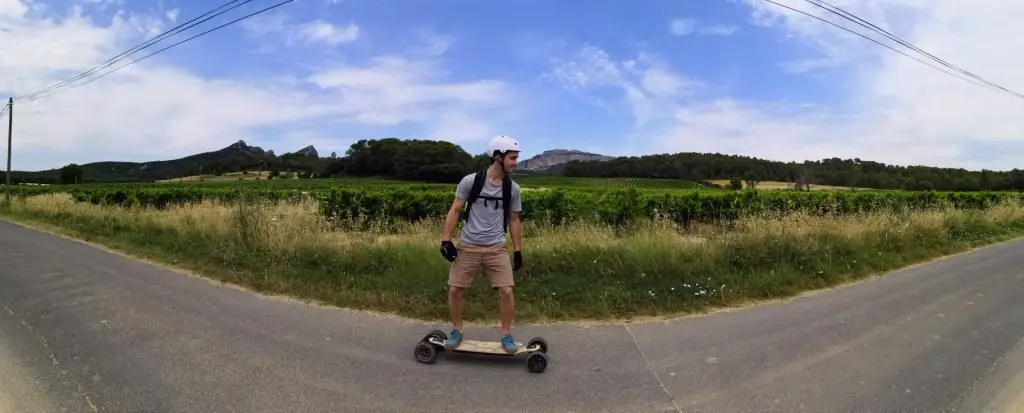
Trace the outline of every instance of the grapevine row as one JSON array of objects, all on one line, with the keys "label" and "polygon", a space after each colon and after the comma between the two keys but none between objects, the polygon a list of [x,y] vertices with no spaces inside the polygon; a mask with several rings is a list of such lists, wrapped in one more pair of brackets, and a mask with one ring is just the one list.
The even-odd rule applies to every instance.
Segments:
[{"label": "grapevine row", "polygon": [[[609,224],[625,224],[640,218],[660,216],[685,224],[695,221],[711,221],[730,220],[751,214],[801,212],[816,214],[849,214],[884,210],[903,211],[950,207],[961,209],[980,209],[1005,201],[1022,201],[1021,192],[905,192],[883,191],[822,191],[806,192],[784,191],[662,191],[627,189],[557,189],[523,192],[523,219],[554,224],[575,220],[584,220]],[[57,192],[69,193],[76,201],[97,204],[159,208],[208,200],[231,202],[241,198],[284,201],[304,199],[315,199],[325,217],[343,220],[354,219],[370,221],[414,221],[445,216],[453,200],[454,186],[403,184],[353,184],[340,187],[286,187],[270,185],[162,185],[97,185],[15,187],[14,193],[21,196]]]},{"label": "grapevine row", "polygon": [[[754,214],[801,212],[820,215],[827,214],[837,215],[883,211],[911,211],[935,208],[983,209],[1001,202],[1024,200],[1020,193],[1000,192],[883,192],[879,191],[837,192],[812,192],[772,191],[654,193],[630,189],[607,190],[600,192],[563,189],[540,192],[523,192],[523,219],[555,224],[575,220],[585,220],[617,225],[640,219],[658,216],[671,219],[682,224],[698,221],[730,220]],[[451,205],[453,194],[446,192],[426,192],[343,189],[326,191],[320,196],[322,209],[330,217],[377,219],[399,218],[412,221],[443,216]]]}]

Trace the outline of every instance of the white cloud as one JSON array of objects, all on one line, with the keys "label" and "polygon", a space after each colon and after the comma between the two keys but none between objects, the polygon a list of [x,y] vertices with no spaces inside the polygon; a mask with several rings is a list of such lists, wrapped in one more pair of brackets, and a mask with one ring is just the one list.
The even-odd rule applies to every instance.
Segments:
[{"label": "white cloud", "polygon": [[[37,101],[15,103],[13,168],[18,169],[40,169],[88,159],[168,159],[226,146],[235,140],[260,141],[283,139],[287,147],[266,147],[280,152],[298,149],[296,137],[315,139],[319,147],[346,148],[347,141],[330,145],[318,126],[324,123],[386,124],[411,123],[415,128],[427,132],[457,125],[445,123],[462,117],[475,125],[468,131],[485,131],[501,120],[491,120],[488,111],[504,112],[504,106],[516,98],[504,83],[488,80],[459,82],[446,80],[448,73],[434,54],[402,53],[374,58],[368,65],[327,66],[308,79],[296,79],[285,72],[274,78],[205,78],[159,59],[146,60],[91,83],[68,89]],[[107,26],[101,26],[73,12],[59,17],[38,15],[22,1],[0,0],[0,28],[7,29],[0,38],[0,56],[18,56],[18,59],[0,59],[0,91],[20,96],[60,81],[99,64],[140,41],[165,14],[161,12],[146,16],[120,11]],[[19,157],[18,153],[43,153],[47,151],[62,154],[58,161],[51,155],[45,163]],[[283,132],[263,138],[257,133],[262,126]],[[200,47],[203,37],[179,47]],[[179,40],[176,35],[155,47]],[[74,155],[69,151],[81,151],[89,155]],[[435,41],[429,49],[440,52]],[[462,133],[461,139],[476,138]]]},{"label": "white cloud", "polygon": [[655,67],[644,71],[640,82],[644,89],[655,95],[669,95],[677,93],[684,86],[684,82],[676,75],[664,69]]},{"label": "white cloud", "polygon": [[23,16],[29,9],[26,5],[19,1],[13,0],[0,0],[0,17],[15,18]]},{"label": "white cloud", "polygon": [[687,35],[693,32],[695,24],[695,20],[688,18],[676,18],[671,21],[669,28],[672,34],[682,36]]},{"label": "white cloud", "polygon": [[491,80],[464,82],[444,82],[445,73],[436,62],[428,60],[415,61],[400,57],[386,56],[372,59],[369,65],[363,67],[343,66],[314,75],[310,80],[323,88],[341,92],[339,103],[362,123],[389,124],[410,121],[427,121],[437,112],[438,105],[453,104],[479,108],[507,103],[507,98],[511,93],[502,82]]},{"label": "white cloud", "polygon": [[[650,54],[641,54],[633,60],[616,61],[606,51],[594,46],[586,45],[574,53],[557,53],[568,58],[555,58],[553,70],[545,76],[554,80],[569,90],[604,89],[608,88],[621,91],[635,118],[637,127],[643,127],[651,121],[670,116],[672,103],[702,87],[701,83],[670,71],[664,63]],[[609,103],[599,99],[598,104],[606,107]]]},{"label": "white cloud", "polygon": [[352,42],[358,39],[360,35],[360,27],[354,23],[350,23],[343,27],[336,26],[328,22],[319,19],[307,22],[297,23],[289,23],[288,13],[278,12],[265,15],[260,15],[242,22],[242,27],[253,36],[269,39],[282,39],[284,43],[290,46],[300,42],[305,43],[321,42],[333,45]]},{"label": "white cloud", "polygon": [[458,110],[447,110],[439,113],[434,128],[428,132],[429,139],[440,139],[461,144],[466,151],[472,154],[482,153],[486,152],[483,145],[490,137],[503,132],[498,130],[491,122],[473,116],[466,111]]},{"label": "white cloud", "polygon": [[167,19],[172,23],[175,23],[180,12],[180,10],[178,9],[174,9],[167,11],[165,15],[166,15]]},{"label": "white cloud", "polygon": [[733,34],[738,28],[733,25],[710,25],[702,26],[698,29],[698,25],[695,19],[689,18],[675,18],[669,22],[669,30],[673,35],[680,36],[685,36],[696,32],[702,35],[709,35],[728,36]]},{"label": "white cloud", "polygon": [[659,152],[716,152],[754,156],[776,160],[796,160],[859,156],[870,159],[857,151],[872,150],[868,140],[855,140],[840,144],[833,140],[829,125],[851,121],[827,110],[780,102],[773,105],[747,103],[726,98],[702,102],[690,102],[676,107],[671,120],[653,135],[650,144],[651,150]]},{"label": "white cloud", "polygon": [[352,22],[343,28],[337,27],[329,23],[320,20],[316,20],[299,26],[297,29],[297,36],[300,38],[310,42],[319,41],[334,45],[353,41],[357,39],[359,35],[359,27]]},{"label": "white cloud", "polygon": [[700,29],[701,34],[709,35],[728,36],[734,34],[738,29],[738,27],[733,25],[713,25],[709,26],[705,26]]},{"label": "white cloud", "polygon": [[91,5],[99,10],[104,10],[110,7],[122,6],[124,4],[124,0],[82,0],[82,3],[89,5]]}]

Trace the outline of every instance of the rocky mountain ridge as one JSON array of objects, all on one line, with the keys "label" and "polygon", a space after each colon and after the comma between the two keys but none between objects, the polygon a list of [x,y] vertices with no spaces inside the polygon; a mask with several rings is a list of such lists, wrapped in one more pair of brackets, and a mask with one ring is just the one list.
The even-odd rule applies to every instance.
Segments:
[{"label": "rocky mountain ridge", "polygon": [[[248,154],[260,156],[266,155],[275,157],[274,150],[265,150],[258,146],[250,146],[243,140],[239,140],[234,143],[218,151],[203,153],[206,154],[220,152],[232,152],[240,154]],[[319,158],[319,153],[313,145],[309,145],[298,150],[297,151],[285,153],[283,156],[295,155],[315,158]]]},{"label": "rocky mountain ridge", "polygon": [[528,159],[519,161],[517,169],[528,171],[539,171],[565,164],[572,161],[607,161],[615,158],[615,157],[577,150],[569,149],[551,149],[543,152]]}]

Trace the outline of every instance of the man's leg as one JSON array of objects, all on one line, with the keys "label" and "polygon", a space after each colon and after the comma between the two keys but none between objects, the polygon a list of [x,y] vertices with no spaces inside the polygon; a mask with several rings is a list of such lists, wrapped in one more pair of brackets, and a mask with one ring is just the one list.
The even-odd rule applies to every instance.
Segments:
[{"label": "man's leg", "polygon": [[472,282],[476,275],[480,270],[480,254],[470,246],[461,245],[456,259],[452,264],[449,275],[449,288],[448,301],[453,327],[446,343],[447,348],[453,348],[461,342],[463,322],[462,318],[464,299],[464,291]]},{"label": "man's leg", "polygon": [[513,286],[508,286],[506,287],[499,287],[498,289],[500,300],[500,315],[501,331],[502,335],[509,335],[514,317],[514,303]]},{"label": "man's leg", "polygon": [[452,324],[454,330],[462,330],[462,314],[464,298],[464,287],[451,285],[449,289],[448,300],[449,307]]},{"label": "man's leg", "polygon": [[516,351],[516,345],[511,333],[514,316],[514,296],[513,291],[514,283],[513,270],[507,248],[504,244],[498,244],[487,249],[484,266],[493,288],[497,290],[500,300],[500,311],[499,316],[501,325],[502,343],[505,350],[510,353]]}]

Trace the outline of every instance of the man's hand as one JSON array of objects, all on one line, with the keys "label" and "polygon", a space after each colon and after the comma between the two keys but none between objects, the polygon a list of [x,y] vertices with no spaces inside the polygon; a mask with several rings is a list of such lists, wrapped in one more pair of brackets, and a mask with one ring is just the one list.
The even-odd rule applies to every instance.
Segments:
[{"label": "man's hand", "polygon": [[522,255],[521,251],[514,251],[513,258],[513,271],[518,271],[522,266]]},{"label": "man's hand", "polygon": [[442,241],[440,249],[441,255],[450,262],[454,262],[458,254],[458,251],[454,244],[450,241]]}]

